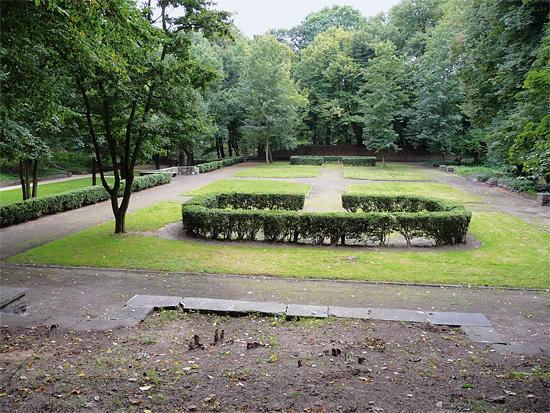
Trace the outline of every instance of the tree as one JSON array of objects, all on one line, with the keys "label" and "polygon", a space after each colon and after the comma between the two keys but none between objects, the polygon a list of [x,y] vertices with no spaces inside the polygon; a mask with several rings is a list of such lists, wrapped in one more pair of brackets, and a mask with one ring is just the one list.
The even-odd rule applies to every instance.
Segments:
[{"label": "tree", "polygon": [[374,47],[376,55],[371,61],[364,74],[365,82],[362,92],[363,109],[365,126],[364,131],[366,147],[382,155],[383,167],[386,167],[386,152],[398,149],[396,142],[399,136],[394,128],[394,124],[402,112],[402,104],[404,96],[398,81],[404,70],[404,63],[395,53],[395,47],[391,41],[379,41]]},{"label": "tree", "polygon": [[249,46],[247,56],[247,69],[244,81],[242,95],[248,96],[246,111],[245,127],[251,139],[261,144],[261,138],[265,144],[265,151],[266,163],[272,163],[271,150],[272,146],[289,147],[293,142],[292,132],[297,124],[299,108],[305,104],[305,99],[301,96],[295,83],[290,77],[290,67],[294,54],[290,48],[269,35],[254,36]]}]

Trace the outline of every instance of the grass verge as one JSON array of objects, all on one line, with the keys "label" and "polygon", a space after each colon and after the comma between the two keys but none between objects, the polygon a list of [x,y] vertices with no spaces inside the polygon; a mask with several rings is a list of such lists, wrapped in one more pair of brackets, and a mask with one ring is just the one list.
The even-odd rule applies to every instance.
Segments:
[{"label": "grass verge", "polygon": [[287,167],[283,168],[266,168],[257,167],[250,169],[231,175],[234,177],[246,177],[269,178],[293,178],[316,177],[318,176],[321,167],[313,168],[291,168]]},{"label": "grass verge", "polygon": [[196,189],[183,193],[182,195],[192,196],[215,192],[233,192],[256,193],[300,193],[307,194],[311,186],[312,185],[270,180],[222,179]]},{"label": "grass verge", "polygon": [[377,281],[549,288],[550,284],[550,236],[506,214],[500,213],[475,212],[469,231],[484,243],[480,249],[462,251],[429,249],[395,250],[388,248],[296,248],[292,246],[274,247],[270,244],[259,247],[234,246],[230,243],[219,245],[162,239],[143,233],[180,220],[181,206],[177,203],[162,203],[127,216],[127,231],[141,231],[122,235],[112,235],[112,223],[107,223],[37,248],[9,259],[10,262],[156,270],[160,271],[201,272],[257,275],[261,274],[297,278],[317,278]]},{"label": "grass verge", "polygon": [[[49,195],[62,193],[71,190],[87,187],[92,185],[92,178],[88,177],[60,182],[39,184],[38,187],[38,197]],[[21,188],[0,191],[0,204],[9,204],[23,201]],[[114,178],[106,178],[109,183],[114,182]],[[98,179],[98,185],[102,185],[101,184]]]},{"label": "grass verge", "polygon": [[422,172],[413,170],[401,169],[385,169],[381,167],[369,167],[371,168],[359,169],[354,169],[344,168],[344,178],[376,180],[391,180],[414,181],[431,181],[432,179]]},{"label": "grass verge", "polygon": [[408,195],[413,194],[421,196],[439,198],[451,200],[459,202],[466,202],[483,203],[480,199],[469,195],[448,185],[437,183],[423,183],[420,185],[416,183],[400,182],[386,182],[382,183],[356,184],[347,186],[347,192],[356,194],[389,195]]}]

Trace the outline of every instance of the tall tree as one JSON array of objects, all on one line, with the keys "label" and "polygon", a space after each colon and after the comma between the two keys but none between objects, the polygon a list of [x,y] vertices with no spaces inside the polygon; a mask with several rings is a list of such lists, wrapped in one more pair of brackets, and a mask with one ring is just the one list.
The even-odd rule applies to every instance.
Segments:
[{"label": "tall tree", "polygon": [[[266,163],[272,163],[271,147],[287,147],[293,145],[293,133],[298,121],[299,108],[305,104],[305,99],[300,94],[297,86],[290,76],[290,67],[294,54],[290,48],[269,35],[255,36],[250,43],[247,55],[247,68],[243,86],[243,95],[248,96],[247,111],[245,126],[250,137],[254,140],[262,139],[264,144]],[[263,144],[259,140],[257,144]]]},{"label": "tall tree", "polygon": [[403,73],[404,67],[403,60],[396,55],[396,49],[391,41],[379,41],[374,47],[376,55],[371,61],[364,74],[365,84],[362,89],[363,112],[365,125],[364,129],[365,143],[367,148],[381,154],[384,168],[386,165],[386,154],[390,151],[399,150],[396,142],[399,136],[394,127],[403,110],[402,106],[405,96],[398,82]]}]

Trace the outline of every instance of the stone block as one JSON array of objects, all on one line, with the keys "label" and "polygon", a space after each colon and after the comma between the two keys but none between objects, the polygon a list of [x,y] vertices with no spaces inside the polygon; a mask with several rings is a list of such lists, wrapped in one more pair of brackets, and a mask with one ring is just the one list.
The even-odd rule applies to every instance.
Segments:
[{"label": "stone block", "polygon": [[119,320],[101,319],[86,319],[75,325],[73,329],[76,331],[106,331],[129,327],[134,327],[140,324],[141,321],[137,319],[123,319]]},{"label": "stone block", "polygon": [[28,292],[28,288],[8,287],[0,287],[0,308],[1,308],[16,300],[25,296]]},{"label": "stone block", "polygon": [[237,301],[236,300],[229,310],[229,313],[236,315],[242,315],[254,313],[270,315],[275,315],[284,314],[287,309],[287,305],[285,304],[264,302]]},{"label": "stone block", "polygon": [[185,297],[182,302],[183,308],[187,311],[201,311],[222,314],[227,314],[232,306],[233,306],[236,300],[215,299],[203,298],[189,297]]},{"label": "stone block", "polygon": [[414,322],[427,322],[428,319],[425,313],[421,311],[410,310],[388,309],[381,309],[373,308],[371,312],[371,318],[375,320],[395,321]]},{"label": "stone block", "polygon": [[508,344],[501,335],[495,331],[494,327],[465,326],[461,326],[461,330],[468,336],[471,341],[479,343],[498,344]]},{"label": "stone block", "polygon": [[372,310],[367,308],[356,308],[340,307],[336,307],[330,306],[328,309],[328,315],[331,317],[345,318],[362,319],[371,319],[371,314]]},{"label": "stone block", "polygon": [[113,314],[108,316],[110,320],[133,320],[131,319],[142,321],[146,319],[154,311],[154,307],[150,306],[149,307],[141,306],[125,306],[120,310]]},{"label": "stone block", "polygon": [[550,206],[550,193],[538,193],[537,196],[537,201],[540,206]]},{"label": "stone block", "polygon": [[126,306],[140,307],[138,306],[152,307],[155,309],[159,309],[161,308],[169,310],[177,309],[179,307],[183,297],[167,296],[143,295],[136,295],[125,303],[125,307]]},{"label": "stone block", "polygon": [[303,317],[324,318],[328,317],[328,306],[303,305],[293,304],[289,304],[287,308],[286,316],[290,318],[293,317]]},{"label": "stone block", "polygon": [[488,327],[492,327],[492,325],[488,319],[484,315],[480,313],[437,312],[426,312],[426,314],[430,323],[439,325],[458,326],[469,326]]}]

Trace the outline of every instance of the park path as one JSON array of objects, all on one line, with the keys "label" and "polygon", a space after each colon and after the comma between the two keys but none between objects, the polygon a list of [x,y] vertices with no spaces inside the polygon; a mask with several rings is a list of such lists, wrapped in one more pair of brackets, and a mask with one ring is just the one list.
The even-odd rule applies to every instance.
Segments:
[{"label": "park path", "polygon": [[[550,299],[547,292],[515,289],[393,284],[328,280],[301,280],[216,274],[189,274],[131,270],[23,265],[2,262],[0,269],[0,285],[28,288],[28,316],[9,320],[7,316],[2,316],[2,324],[33,326],[57,324],[69,328],[86,317],[99,317],[118,311],[129,298],[138,294],[189,296],[242,300],[312,304],[353,307],[396,308],[427,311],[479,312],[485,314],[507,341],[518,346],[509,349],[525,352],[548,350],[550,323]],[[95,205],[46,217],[33,221],[0,229],[1,258],[7,257],[111,220],[112,214],[109,201]],[[436,181],[453,186],[484,201],[484,204],[468,204],[472,209],[504,212],[517,217],[542,230],[550,230],[550,208],[537,206],[535,201],[515,196],[460,177],[415,164]],[[230,178],[232,174],[254,167],[257,163],[246,163],[195,176],[177,176],[172,183],[133,194],[129,213],[162,201],[184,201],[182,193],[221,179]],[[350,183],[367,183],[371,181],[342,178],[342,169],[323,167],[317,178],[296,178],[287,181],[313,184],[308,201],[310,207],[333,209],[339,202],[340,195]]]},{"label": "park path", "polygon": [[303,210],[307,212],[340,212],[344,211],[341,205],[341,194],[346,192],[347,183],[343,180],[343,168],[338,168],[322,166],[320,170],[319,174],[316,178],[309,181],[312,186],[307,196]]}]

